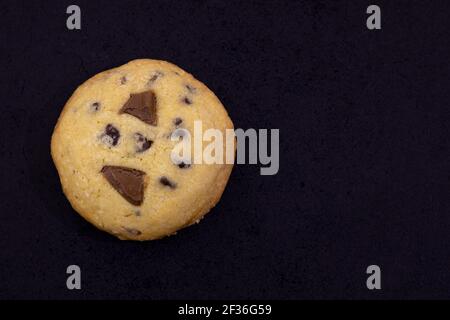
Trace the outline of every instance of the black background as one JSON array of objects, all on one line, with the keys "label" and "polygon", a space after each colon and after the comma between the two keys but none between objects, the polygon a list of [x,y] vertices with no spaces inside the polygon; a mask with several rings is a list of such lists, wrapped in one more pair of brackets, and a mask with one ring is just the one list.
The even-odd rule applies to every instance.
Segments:
[{"label": "black background", "polygon": [[[76,1],[2,1],[0,5],[1,127],[0,298],[127,299],[189,299],[422,298],[450,298],[450,221],[449,102],[450,1],[375,1],[382,8],[382,30],[370,31],[366,28],[366,1]],[[260,176],[258,165],[236,165],[221,201],[201,223],[163,240],[141,243],[120,241],[92,227],[73,211],[62,192],[50,154],[50,137],[60,111],[75,88],[94,74],[140,57],[170,60],[206,83],[224,103],[237,128],[280,128],[280,172],[274,176]],[[66,7],[78,3],[82,12],[82,31],[69,31],[66,27]],[[366,290],[366,268],[373,263],[382,268],[382,291]],[[82,290],[66,290],[66,266],[76,264],[82,268]]]}]

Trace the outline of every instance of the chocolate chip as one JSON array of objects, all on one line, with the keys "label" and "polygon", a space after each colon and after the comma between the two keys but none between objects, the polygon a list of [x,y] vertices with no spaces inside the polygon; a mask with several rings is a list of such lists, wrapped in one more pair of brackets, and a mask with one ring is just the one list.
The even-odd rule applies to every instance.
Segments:
[{"label": "chocolate chip", "polygon": [[129,202],[134,205],[138,206],[142,204],[144,195],[144,180],[145,172],[135,169],[119,166],[104,166],[101,171],[101,172],[105,178],[116,191]]},{"label": "chocolate chip", "polygon": [[190,98],[186,97],[184,97],[182,101],[186,104],[191,105],[192,104],[192,100]]},{"label": "chocolate chip", "polygon": [[182,162],[178,164],[178,167],[182,169],[189,168],[191,165],[188,163]]},{"label": "chocolate chip", "polygon": [[159,180],[162,185],[170,187],[171,189],[175,189],[176,188],[176,184],[167,178],[167,177],[164,176],[159,179],[161,180]]},{"label": "chocolate chip", "polygon": [[140,153],[145,151],[149,149],[151,146],[153,142],[145,137],[145,136],[139,133],[135,133],[134,136],[136,143],[136,152]]},{"label": "chocolate chip", "polygon": [[194,93],[196,92],[196,88],[188,84],[188,85],[185,86],[190,93]]},{"label": "chocolate chip", "polygon": [[120,79],[120,81],[121,85],[125,84],[127,81],[127,80],[126,76],[122,76]]},{"label": "chocolate chip", "polygon": [[137,209],[134,211],[135,216],[141,216],[141,211]]},{"label": "chocolate chip", "polygon": [[173,122],[175,126],[179,126],[183,121],[181,118],[177,117],[178,118],[175,118]]},{"label": "chocolate chip", "polygon": [[133,228],[123,227],[122,227],[124,230],[134,236],[138,236],[142,234],[143,233],[139,230]]},{"label": "chocolate chip", "polygon": [[152,76],[150,78],[148,82],[150,84],[152,84],[154,82],[159,78],[165,75],[160,71],[155,71],[157,72],[154,72]]},{"label": "chocolate chip", "polygon": [[153,91],[149,90],[140,93],[132,94],[126,103],[124,104],[119,112],[119,114],[127,113],[133,116],[150,125],[156,126],[157,122],[157,117],[156,113],[157,105],[157,101],[156,96]]},{"label": "chocolate chip", "polygon": [[96,112],[100,109],[101,105],[99,102],[95,102],[91,104],[90,109],[91,112]]},{"label": "chocolate chip", "polygon": [[120,133],[118,129],[111,124],[108,124],[105,129],[104,133],[100,137],[102,141],[106,144],[110,146],[116,146],[118,142],[120,137]]}]

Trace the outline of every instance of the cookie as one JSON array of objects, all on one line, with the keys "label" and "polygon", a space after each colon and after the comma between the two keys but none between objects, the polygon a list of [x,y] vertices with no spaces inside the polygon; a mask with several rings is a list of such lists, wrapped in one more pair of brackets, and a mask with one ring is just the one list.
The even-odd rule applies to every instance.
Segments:
[{"label": "cookie", "polygon": [[194,121],[202,121],[202,131],[213,128],[220,130],[225,137],[225,129],[233,129],[233,125],[222,104],[212,91],[190,74],[170,63],[163,61],[142,59],[132,61],[119,67],[97,74],[78,87],[66,104],[59,118],[52,135],[51,152],[65,194],[74,209],[87,220],[98,228],[125,240],[152,240],[173,234],[178,230],[199,221],[220,199],[232,170],[232,164],[208,164],[189,161],[175,163],[171,158],[171,152],[177,142],[169,137],[179,127],[194,133]]}]

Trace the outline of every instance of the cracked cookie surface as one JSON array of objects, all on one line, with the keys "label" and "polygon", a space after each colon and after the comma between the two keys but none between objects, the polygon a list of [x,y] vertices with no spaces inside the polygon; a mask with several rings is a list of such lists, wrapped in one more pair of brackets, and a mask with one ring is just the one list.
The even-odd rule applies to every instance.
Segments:
[{"label": "cracked cookie surface", "polygon": [[220,130],[225,137],[225,129],[232,129],[233,125],[222,104],[212,91],[190,74],[170,63],[156,60],[143,59],[132,61],[122,66],[97,74],[78,87],[64,107],[53,133],[51,144],[52,156],[59,174],[64,193],[76,211],[95,226],[122,239],[137,240],[149,240],[163,237],[200,220],[220,199],[232,169],[232,165],[222,164],[211,164],[173,163],[170,154],[176,143],[169,138],[171,133],[179,127],[194,133],[194,121],[202,120],[202,131],[212,128]]}]

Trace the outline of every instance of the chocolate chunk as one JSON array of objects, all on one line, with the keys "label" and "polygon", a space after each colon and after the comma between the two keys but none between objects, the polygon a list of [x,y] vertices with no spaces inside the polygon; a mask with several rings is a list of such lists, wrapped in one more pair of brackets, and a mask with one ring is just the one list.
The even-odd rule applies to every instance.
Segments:
[{"label": "chocolate chunk", "polygon": [[181,118],[177,117],[178,118],[175,118],[173,122],[175,125],[175,126],[179,126],[183,121]]},{"label": "chocolate chunk", "polygon": [[184,97],[182,101],[186,104],[191,105],[192,104],[192,100],[190,98],[186,97]]},{"label": "chocolate chunk", "polygon": [[188,84],[188,85],[185,86],[190,93],[194,93],[196,92],[196,88]]},{"label": "chocolate chunk", "polygon": [[136,152],[140,153],[145,151],[149,149],[151,146],[153,142],[145,137],[145,136],[139,133],[135,133],[134,136],[136,143]]},{"label": "chocolate chunk", "polygon": [[144,193],[144,180],[145,172],[135,169],[125,167],[117,166],[104,166],[101,171],[103,175],[113,188],[123,197],[129,202],[134,205],[138,206],[142,204]]},{"label": "chocolate chunk", "polygon": [[125,84],[127,81],[127,80],[126,76],[122,76],[120,79],[120,81],[121,85]]},{"label": "chocolate chunk", "polygon": [[159,78],[165,75],[160,71],[155,71],[157,72],[154,72],[152,76],[150,78],[148,82],[150,84],[152,84],[154,82]]},{"label": "chocolate chunk", "polygon": [[162,185],[170,187],[171,189],[175,189],[176,188],[176,184],[167,178],[167,177],[164,176],[160,178],[160,182]]},{"label": "chocolate chunk", "polygon": [[139,230],[133,228],[123,227],[122,227],[124,230],[134,236],[138,236],[142,234],[143,233]]},{"label": "chocolate chunk", "polygon": [[120,133],[118,129],[111,124],[108,124],[105,129],[104,133],[100,137],[102,141],[106,144],[110,146],[116,146],[118,142],[120,137]]},{"label": "chocolate chunk", "polygon": [[91,104],[90,109],[91,112],[96,112],[100,109],[101,105],[99,102],[95,102]]},{"label": "chocolate chunk", "polygon": [[157,122],[157,118],[156,111],[157,100],[155,95],[153,91],[149,90],[147,91],[135,94],[131,94],[129,99],[123,106],[119,112],[119,114],[127,113],[133,116],[150,125],[156,126]]},{"label": "chocolate chunk", "polygon": [[178,164],[178,167],[182,169],[189,168],[191,165],[188,163],[182,162]]}]

